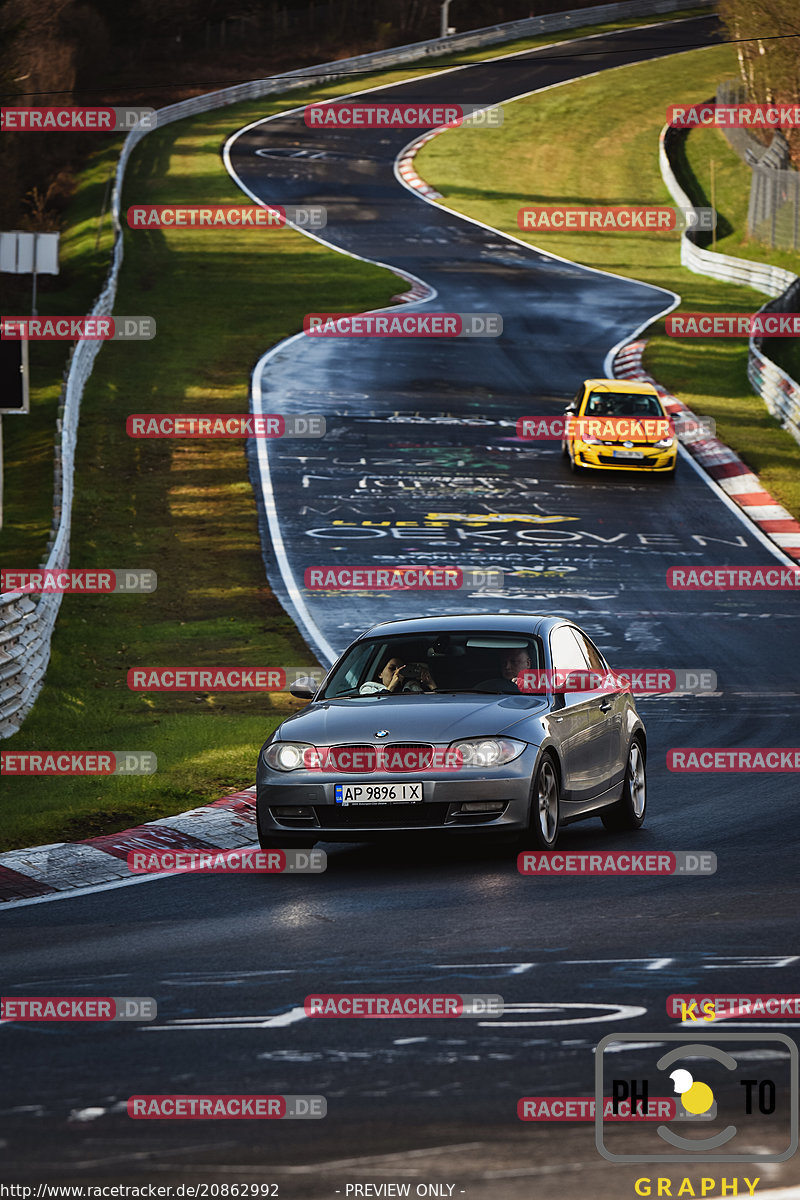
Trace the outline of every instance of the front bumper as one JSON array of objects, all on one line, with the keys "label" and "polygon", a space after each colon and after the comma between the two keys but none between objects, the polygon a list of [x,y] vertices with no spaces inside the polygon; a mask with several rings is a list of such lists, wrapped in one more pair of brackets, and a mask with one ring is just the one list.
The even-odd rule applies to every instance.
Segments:
[{"label": "front bumper", "polygon": [[[454,836],[476,835],[506,835],[524,832],[528,826],[531,782],[538,754],[537,747],[529,746],[517,759],[493,771],[467,770],[446,773],[436,772],[370,773],[368,783],[423,783],[423,801],[412,803],[362,804],[344,805],[335,803],[334,786],[339,783],[365,783],[365,775],[332,775],[321,780],[319,772],[280,773],[267,767],[260,756],[257,777],[258,820],[262,835],[280,840],[280,836],[314,838],[319,841],[366,841],[399,834],[437,831]],[[465,813],[459,810],[465,802],[492,802],[503,807],[492,813]],[[302,810],[305,815],[286,815],[292,809]]]},{"label": "front bumper", "polygon": [[602,445],[598,446],[587,445],[579,441],[573,444],[572,453],[576,465],[584,468],[617,471],[632,471],[669,472],[675,469],[677,458],[677,447],[664,450],[660,450],[642,445],[633,448],[642,452],[642,459],[629,460],[613,458],[614,449],[620,450],[622,446]]}]

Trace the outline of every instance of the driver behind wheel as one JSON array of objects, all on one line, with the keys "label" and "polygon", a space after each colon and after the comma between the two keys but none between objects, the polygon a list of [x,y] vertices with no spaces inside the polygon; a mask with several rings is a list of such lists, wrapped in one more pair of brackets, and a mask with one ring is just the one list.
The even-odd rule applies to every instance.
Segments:
[{"label": "driver behind wheel", "polygon": [[484,680],[474,686],[476,691],[483,691],[514,694],[519,692],[518,679],[519,675],[531,668],[531,659],[528,650],[521,648],[512,648],[502,652],[498,659],[499,676]]},{"label": "driver behind wheel", "polygon": [[405,657],[395,652],[390,651],[388,659],[378,675],[378,679],[391,693],[402,692],[428,692],[436,690],[436,684],[428,668],[423,664],[406,664]]}]

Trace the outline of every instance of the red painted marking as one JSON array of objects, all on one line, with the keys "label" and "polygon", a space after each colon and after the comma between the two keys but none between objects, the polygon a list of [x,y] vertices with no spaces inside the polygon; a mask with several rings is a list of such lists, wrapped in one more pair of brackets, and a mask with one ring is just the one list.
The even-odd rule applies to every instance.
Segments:
[{"label": "red painted marking", "polygon": [[800,532],[800,524],[793,519],[770,519],[758,520],[759,527],[766,532],[778,532],[783,533],[796,532]]},{"label": "red painted marking", "polygon": [[243,790],[229,794],[210,804],[208,808],[224,808],[249,823],[255,823],[256,817],[255,807],[256,803],[255,788]]},{"label": "red painted marking", "polygon": [[765,490],[756,492],[733,494],[729,497],[741,506],[774,504],[776,502],[772,496]]},{"label": "red painted marking", "polygon": [[113,834],[88,839],[82,843],[121,859],[127,860],[128,854],[135,849],[210,849],[216,849],[211,843],[199,839],[168,826],[148,825],[133,828]]},{"label": "red painted marking", "polygon": [[0,866],[0,901],[7,901],[17,899],[23,899],[55,893],[58,889],[6,866]]},{"label": "red painted marking", "polygon": [[740,460],[720,464],[716,464],[708,468],[708,472],[715,478],[729,478],[741,475],[749,474],[753,474],[752,470]]}]

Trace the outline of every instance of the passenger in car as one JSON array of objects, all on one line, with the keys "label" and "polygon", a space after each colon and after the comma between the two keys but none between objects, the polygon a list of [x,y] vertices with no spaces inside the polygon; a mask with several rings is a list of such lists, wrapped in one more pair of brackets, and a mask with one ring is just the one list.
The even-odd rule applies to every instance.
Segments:
[{"label": "passenger in car", "polygon": [[428,668],[424,665],[419,673],[415,672],[413,677],[407,669],[405,657],[398,653],[390,651],[389,657],[377,677],[389,692],[393,693],[405,691],[437,691],[436,684]]}]

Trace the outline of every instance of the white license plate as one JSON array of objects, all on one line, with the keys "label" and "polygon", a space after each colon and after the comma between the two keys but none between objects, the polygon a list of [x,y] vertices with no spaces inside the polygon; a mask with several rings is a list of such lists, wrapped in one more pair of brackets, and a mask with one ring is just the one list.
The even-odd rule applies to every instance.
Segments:
[{"label": "white license plate", "polygon": [[423,801],[423,783],[413,782],[390,784],[379,783],[361,784],[334,784],[334,794],[336,804],[349,805],[366,804],[414,803]]},{"label": "white license plate", "polygon": [[629,450],[614,450],[612,455],[616,458],[641,460],[644,456],[643,453],[639,451]]}]

